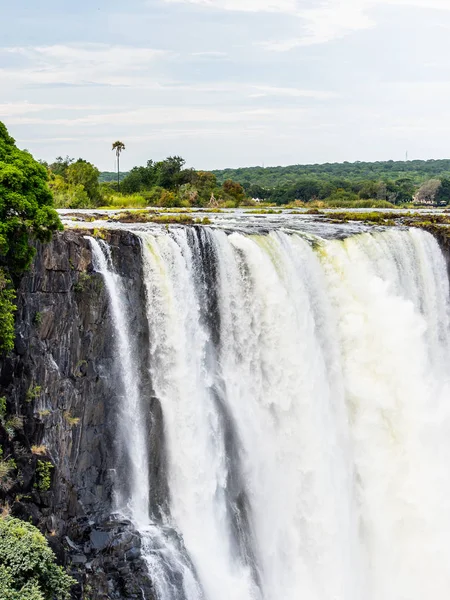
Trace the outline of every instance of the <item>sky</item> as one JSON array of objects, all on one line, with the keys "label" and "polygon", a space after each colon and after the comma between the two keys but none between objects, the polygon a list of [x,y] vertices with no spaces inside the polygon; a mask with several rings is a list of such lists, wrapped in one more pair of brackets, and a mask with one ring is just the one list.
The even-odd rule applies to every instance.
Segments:
[{"label": "sky", "polygon": [[260,165],[266,166],[363,160],[404,160],[407,151],[409,158],[450,158],[450,0],[70,0],[0,0],[0,117],[20,146],[47,161],[60,155],[85,158],[104,170],[115,170],[112,142],[119,139],[127,145],[121,160],[123,170],[171,155],[182,155],[190,168],[205,169]]}]

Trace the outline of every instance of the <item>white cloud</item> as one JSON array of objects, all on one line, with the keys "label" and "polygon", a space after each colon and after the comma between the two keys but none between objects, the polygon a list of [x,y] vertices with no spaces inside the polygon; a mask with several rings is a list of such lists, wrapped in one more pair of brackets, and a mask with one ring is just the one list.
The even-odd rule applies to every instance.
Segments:
[{"label": "white cloud", "polygon": [[147,73],[157,59],[168,56],[168,52],[146,48],[100,44],[29,46],[18,47],[0,48],[0,54],[19,55],[27,60],[28,66],[22,68],[0,69],[2,81],[22,81],[29,84],[66,84],[79,85],[86,84],[121,85],[129,85],[135,75]]},{"label": "white cloud", "polygon": [[134,110],[111,112],[104,112],[100,114],[91,114],[84,116],[48,118],[44,117],[12,116],[9,120],[9,124],[60,126],[69,127],[111,125],[122,126],[143,125],[170,125],[174,123],[230,123],[263,119],[272,117],[273,111],[269,109],[241,109],[231,110],[226,107],[205,108],[201,107],[187,107],[182,105],[167,107],[145,107]]},{"label": "white cloud", "polygon": [[298,98],[312,98],[317,100],[334,98],[338,97],[338,93],[318,90],[312,90],[295,88],[285,87],[274,87],[266,85],[254,85],[249,88],[256,90],[249,96],[255,98],[259,97],[274,96]]},{"label": "white cloud", "polygon": [[270,12],[293,13],[297,12],[299,5],[299,0],[164,0],[169,3],[188,3],[214,9],[244,12]]},{"label": "white cloud", "polygon": [[91,105],[59,104],[53,104],[21,102],[16,102],[14,103],[0,103],[0,117],[15,117],[32,113],[37,113],[51,110],[52,111],[86,111],[97,110],[101,111],[105,108],[100,105]]},{"label": "white cloud", "polygon": [[416,7],[431,10],[450,10],[450,0],[317,0],[313,9],[309,0],[164,0],[168,2],[187,3],[221,10],[247,12],[264,12],[281,13],[298,17],[301,33],[298,37],[285,39],[271,40],[261,44],[269,50],[278,51],[286,51],[298,47],[324,43],[341,38],[351,33],[373,27],[377,25],[371,15],[371,10],[378,5],[393,6]]},{"label": "white cloud", "polygon": [[199,52],[195,52],[191,53],[191,56],[198,57],[204,57],[209,58],[207,57],[216,58],[221,58],[226,57],[229,55],[225,52],[219,51],[203,51]]}]

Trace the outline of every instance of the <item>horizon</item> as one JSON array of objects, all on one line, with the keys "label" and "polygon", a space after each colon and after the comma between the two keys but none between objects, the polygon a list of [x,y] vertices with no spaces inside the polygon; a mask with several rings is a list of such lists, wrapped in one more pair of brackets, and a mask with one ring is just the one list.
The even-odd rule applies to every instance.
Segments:
[{"label": "horizon", "polygon": [[407,150],[410,160],[435,160],[448,153],[448,123],[445,118],[450,90],[447,55],[450,8],[448,0],[209,0],[130,0],[126,7],[117,0],[98,0],[94,7],[85,0],[69,6],[50,0],[28,8],[0,0],[2,15],[8,24],[0,46],[0,71],[3,91],[0,116],[19,145],[48,162],[60,155],[82,156],[103,171],[115,170],[111,143],[120,138],[128,148],[122,155],[123,170],[171,155],[183,155],[188,165],[213,170],[250,166],[402,161]]}]

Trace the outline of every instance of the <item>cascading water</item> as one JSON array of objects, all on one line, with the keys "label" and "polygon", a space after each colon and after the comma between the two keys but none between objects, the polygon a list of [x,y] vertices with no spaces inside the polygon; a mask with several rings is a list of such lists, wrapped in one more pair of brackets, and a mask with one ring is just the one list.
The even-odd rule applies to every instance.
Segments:
[{"label": "cascading water", "polygon": [[[449,286],[445,260],[433,236],[420,230],[397,230],[353,236],[342,241],[316,239],[313,246],[298,233],[275,231],[265,235],[227,234],[219,229],[176,227],[169,232],[140,230],[150,335],[150,372],[154,391],[163,408],[169,492],[168,507],[157,524],[141,519],[150,572],[159,600],[396,600],[446,600],[450,586],[450,523],[448,472],[450,461]],[[95,256],[108,288],[116,328],[128,329],[115,313],[113,297],[122,294],[102,249],[93,242]],[[135,413],[127,424],[145,446],[144,419]],[[148,489],[131,485],[130,507],[148,501]],[[129,445],[130,461],[143,469],[134,438]],[[124,413],[136,406],[132,385]],[[120,353],[130,349],[119,337]]]},{"label": "cascading water", "polygon": [[136,523],[147,523],[149,510],[149,491],[147,443],[147,434],[145,430],[145,420],[142,416],[142,406],[139,389],[139,374],[136,368],[136,362],[133,358],[133,347],[129,332],[129,325],[127,319],[128,311],[126,306],[120,277],[114,272],[109,246],[105,242],[89,237],[92,249],[94,268],[103,276],[110,301],[111,313],[116,336],[117,362],[122,388],[122,395],[119,405],[119,425],[118,430],[120,451],[125,452],[128,458],[127,463],[129,470],[129,497],[125,498],[120,486],[116,486],[116,504],[119,511],[130,514]]},{"label": "cascading water", "polygon": [[142,535],[142,545],[154,586],[159,598],[166,600],[182,600],[186,598],[193,600],[201,600],[202,594],[200,586],[196,578],[195,570],[180,541],[173,532],[152,521],[149,514],[149,471],[147,435],[145,425],[148,421],[143,411],[143,403],[140,397],[140,375],[136,367],[137,362],[133,357],[134,349],[129,330],[128,315],[124,291],[121,279],[114,270],[109,246],[105,242],[89,237],[92,250],[94,268],[103,276],[110,301],[111,314],[116,336],[115,344],[117,355],[116,365],[118,369],[122,386],[122,394],[119,405],[118,432],[118,453],[125,452],[126,458],[128,484],[126,488],[129,493],[126,497],[122,483],[116,482],[116,510],[124,516],[132,519]]}]

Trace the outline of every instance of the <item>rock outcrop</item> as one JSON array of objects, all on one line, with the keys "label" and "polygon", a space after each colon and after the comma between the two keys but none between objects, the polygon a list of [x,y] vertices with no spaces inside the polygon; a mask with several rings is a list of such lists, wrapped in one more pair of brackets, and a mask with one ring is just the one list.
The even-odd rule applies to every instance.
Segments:
[{"label": "rock outcrop", "polygon": [[[74,598],[87,600],[153,598],[152,588],[140,550],[141,541],[132,524],[113,515],[113,496],[118,477],[115,438],[117,409],[122,393],[114,369],[114,332],[109,312],[108,297],[101,276],[94,272],[90,244],[85,232],[72,230],[57,235],[49,245],[38,245],[32,269],[23,279],[18,292],[17,333],[15,351],[0,364],[0,395],[7,398],[7,414],[0,427],[0,440],[4,459],[14,459],[17,469],[3,483],[0,495],[13,514],[38,526],[47,536],[60,562],[66,564],[79,582],[73,593]],[[131,332],[142,350],[136,360],[147,361],[148,333],[146,326],[143,280],[141,273],[141,254],[138,238],[125,231],[106,232],[116,268],[123,278],[130,315]],[[150,439],[156,457],[162,429],[159,403],[152,395],[150,381],[143,381],[145,395],[154,414],[154,434]],[[158,456],[155,476],[157,481],[163,472]],[[165,486],[157,483],[156,490]]]}]

